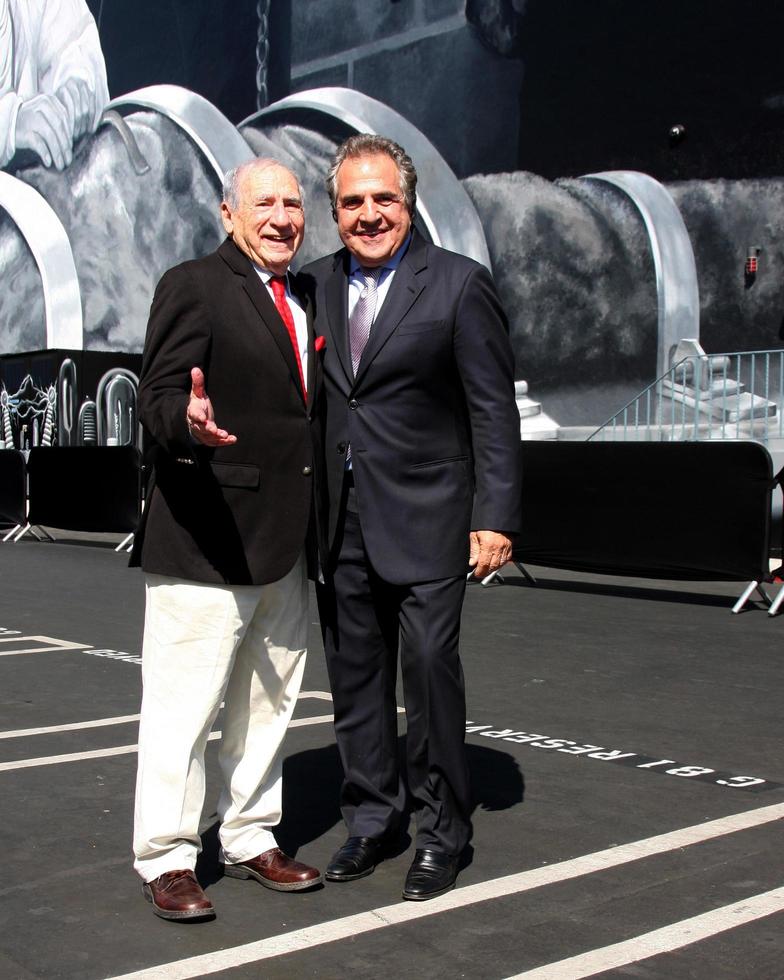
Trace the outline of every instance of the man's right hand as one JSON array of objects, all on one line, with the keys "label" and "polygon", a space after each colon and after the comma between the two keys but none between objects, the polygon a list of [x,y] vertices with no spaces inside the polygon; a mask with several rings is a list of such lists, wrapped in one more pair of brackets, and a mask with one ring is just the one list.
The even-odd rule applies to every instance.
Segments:
[{"label": "man's right hand", "polygon": [[56,92],[56,97],[64,107],[68,116],[70,133],[73,141],[93,129],[93,120],[96,114],[96,99],[89,84],[83,79],[73,77],[66,80]]},{"label": "man's right hand", "polygon": [[214,414],[211,402],[206,393],[203,371],[195,366],[191,371],[192,387],[186,413],[188,428],[191,436],[203,445],[214,447],[233,445],[237,442],[237,437],[218,427],[214,420]]}]

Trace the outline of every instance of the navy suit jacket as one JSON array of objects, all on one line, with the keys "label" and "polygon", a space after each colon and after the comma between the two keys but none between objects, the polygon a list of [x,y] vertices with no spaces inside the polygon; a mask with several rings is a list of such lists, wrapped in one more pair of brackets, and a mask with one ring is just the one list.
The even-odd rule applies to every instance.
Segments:
[{"label": "navy suit jacket", "polygon": [[[314,349],[312,315],[308,302],[308,393],[305,401],[291,341],[271,297],[248,258],[228,238],[213,254],[169,269],[157,286],[150,313],[138,397],[139,413],[153,464],[145,509],[130,564],[141,564],[146,571],[200,582],[261,585],[281,578],[292,568],[303,547],[311,517],[316,430],[312,423],[320,372]],[[237,444],[213,449],[194,444],[187,431],[186,412],[191,385],[190,369],[201,367],[218,426],[237,436]]]},{"label": "navy suit jacket", "polygon": [[323,365],[326,418],[324,441],[326,461],[322,503],[330,550],[335,543],[347,449],[350,444],[362,531],[369,560],[384,580],[400,585],[461,575],[467,571],[469,529],[515,533],[520,529],[521,491],[519,417],[514,398],[514,365],[507,324],[489,272],[477,262],[428,243],[415,231],[372,328],[355,377],[352,369],[348,335],[347,310],[349,255],[345,249],[306,266],[299,277],[315,297],[316,332],[324,335]]}]

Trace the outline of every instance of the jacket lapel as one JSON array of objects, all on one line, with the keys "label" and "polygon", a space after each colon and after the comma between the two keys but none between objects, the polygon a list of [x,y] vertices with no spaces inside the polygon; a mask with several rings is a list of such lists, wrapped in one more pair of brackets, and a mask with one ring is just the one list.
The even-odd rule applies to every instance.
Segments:
[{"label": "jacket lapel", "polygon": [[383,304],[371,328],[369,339],[361,357],[354,383],[358,384],[372,361],[384,346],[408,312],[425,286],[423,271],[427,268],[426,253],[426,243],[414,232],[409,248],[398,266]]},{"label": "jacket lapel", "polygon": [[290,273],[290,281],[292,290],[306,314],[307,326],[307,351],[308,349],[306,382],[307,388],[307,404],[310,408],[314,403],[319,380],[318,363],[319,356],[315,349],[315,334],[313,318],[313,305],[307,293],[301,288],[301,284],[297,276]]},{"label": "jacket lapel", "polygon": [[348,289],[347,280],[348,259],[346,250],[342,250],[336,254],[332,275],[328,279],[325,286],[326,312],[334,350],[350,385],[353,381],[353,376],[348,329]]},{"label": "jacket lapel", "polygon": [[287,329],[267,289],[255,271],[251,269],[251,273],[246,277],[245,289],[251,300],[258,311],[265,326],[271,334],[287,365],[298,390],[304,401],[299,371],[296,360],[294,349]]},{"label": "jacket lapel", "polygon": [[[270,333],[288,367],[297,388],[304,400],[299,372],[293,347],[287,330],[269,293],[250,261],[234,244],[231,240],[227,239],[219,249],[221,255],[236,273],[244,276],[244,289],[257,311],[264,326]],[[312,324],[309,323],[309,353],[311,348]]]}]

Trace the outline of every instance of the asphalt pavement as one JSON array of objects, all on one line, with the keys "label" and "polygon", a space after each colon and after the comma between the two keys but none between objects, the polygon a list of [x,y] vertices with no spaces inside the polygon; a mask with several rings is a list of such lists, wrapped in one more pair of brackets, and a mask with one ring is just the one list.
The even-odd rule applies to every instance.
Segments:
[{"label": "asphalt pavement", "polygon": [[[464,611],[462,653],[468,693],[467,747],[474,793],[474,836],[454,891],[428,903],[403,902],[400,890],[414,850],[410,837],[367,878],[303,893],[279,893],[220,875],[216,844],[217,740],[210,742],[200,878],[218,911],[214,922],[177,924],[153,917],[130,863],[143,608],[143,577],[112,549],[119,536],[77,536],[55,531],[56,543],[28,540],[0,545],[0,809],[6,849],[0,888],[0,978],[263,978],[426,977],[432,980],[605,977],[781,980],[784,975],[784,768],[781,702],[784,622],[753,602],[738,616],[729,612],[745,583],[692,583],[613,578],[533,567],[534,586],[510,566],[503,585],[469,587]],[[284,818],[277,837],[287,852],[322,868],[345,837],[338,806],[340,771],[331,724],[329,691],[314,603],[304,687],[286,743]]]}]

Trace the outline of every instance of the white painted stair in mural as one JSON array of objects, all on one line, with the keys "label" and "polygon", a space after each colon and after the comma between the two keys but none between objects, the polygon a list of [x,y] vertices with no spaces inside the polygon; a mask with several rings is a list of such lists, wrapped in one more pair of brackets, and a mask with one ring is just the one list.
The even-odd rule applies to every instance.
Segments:
[{"label": "white painted stair in mural", "polygon": [[515,381],[515,398],[520,418],[520,436],[522,440],[556,439],[558,435],[559,425],[543,411],[541,403],[535,401],[529,397],[527,380]]},{"label": "white painted stair in mural", "polygon": [[670,369],[589,437],[598,440],[642,440],[665,441],[753,439],[767,444],[784,436],[782,425],[784,402],[784,350],[740,352],[708,355],[697,340],[681,340],[672,351]]}]

